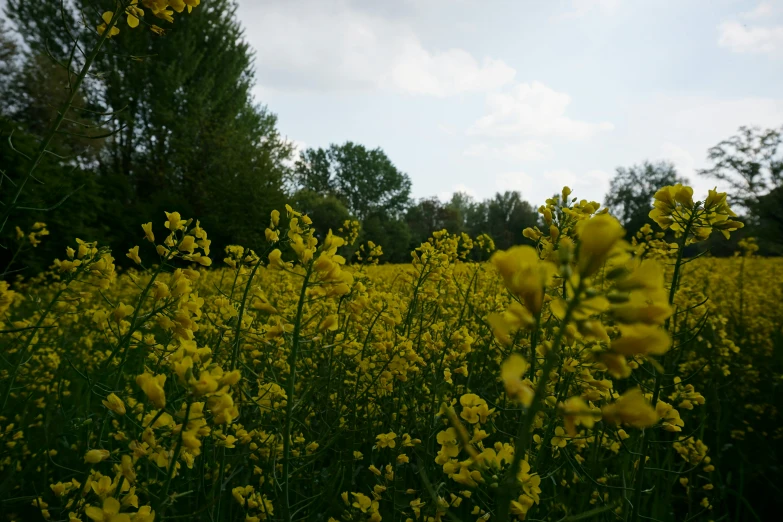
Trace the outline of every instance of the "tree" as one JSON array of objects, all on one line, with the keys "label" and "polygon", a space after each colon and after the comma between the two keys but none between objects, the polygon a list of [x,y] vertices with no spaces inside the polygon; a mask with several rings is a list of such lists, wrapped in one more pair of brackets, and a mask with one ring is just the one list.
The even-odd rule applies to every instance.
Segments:
[{"label": "tree", "polygon": [[[103,125],[115,133],[104,141],[92,169],[105,204],[101,217],[101,236],[120,252],[138,240],[140,222],[154,219],[165,211],[177,210],[187,216],[199,218],[210,233],[215,250],[231,242],[256,248],[264,242],[263,226],[273,208],[279,208],[286,202],[281,180],[287,175],[286,161],[291,155],[291,145],[277,132],[275,115],[253,101],[251,90],[254,82],[251,51],[242,34],[234,0],[210,0],[169,26],[163,38],[149,30],[123,28],[111,41],[112,48],[99,54],[94,67],[104,73],[92,80],[85,92],[85,105],[100,104],[100,111],[116,114]],[[48,3],[11,0],[6,9],[32,53],[30,61],[45,49],[61,61],[67,49],[68,33],[58,19],[62,17],[76,38],[86,38],[93,29],[81,27],[69,11],[62,12]],[[74,6],[84,8],[84,13],[95,13],[90,0],[75,0]]]},{"label": "tree", "polygon": [[343,203],[336,197],[332,195],[319,193],[309,190],[300,190],[292,196],[292,204],[295,209],[308,215],[313,221],[313,226],[316,231],[316,236],[321,242],[325,237],[330,229],[335,233],[343,226],[344,222],[352,217]]},{"label": "tree", "polygon": [[405,217],[405,221],[410,231],[411,243],[411,250],[427,240],[434,231],[445,229],[452,234],[456,234],[462,231],[455,214],[455,209],[447,204],[445,205],[436,197],[420,199],[417,203],[408,208]]},{"label": "tree", "polygon": [[709,168],[698,171],[700,175],[723,181],[731,187],[730,197],[732,201],[750,209],[759,202],[759,198],[779,188],[783,182],[783,156],[779,152],[783,139],[783,129],[764,129],[742,126],[736,135],[722,141],[708,150],[708,159],[714,164]]},{"label": "tree", "polygon": [[487,204],[487,221],[489,233],[493,238],[497,247],[501,249],[506,249],[514,245],[527,242],[522,233],[525,228],[536,225],[538,221],[538,215],[529,203],[522,199],[520,192],[516,191],[506,191],[502,193],[497,193]]},{"label": "tree", "polygon": [[381,246],[384,254],[381,258],[381,262],[402,263],[408,263],[412,260],[410,255],[411,249],[410,231],[405,221],[380,211],[373,211],[362,222],[361,232],[359,242],[363,243],[369,241]]},{"label": "tree", "polygon": [[611,181],[609,190],[605,197],[605,205],[610,211],[623,225],[629,234],[633,234],[647,223],[653,223],[648,216],[651,209],[654,195],[661,187],[680,183],[685,184],[687,180],[679,176],[673,164],[665,161],[652,163],[646,160],[643,164],[626,167],[617,167],[615,176]]},{"label": "tree", "polygon": [[331,194],[339,198],[353,215],[363,221],[372,214],[382,213],[394,218],[401,216],[407,206],[410,194],[411,182],[407,174],[400,172],[380,148],[368,149],[363,145],[347,142],[342,145],[331,144],[328,149],[308,149],[296,163],[294,178],[298,187],[316,192]]}]

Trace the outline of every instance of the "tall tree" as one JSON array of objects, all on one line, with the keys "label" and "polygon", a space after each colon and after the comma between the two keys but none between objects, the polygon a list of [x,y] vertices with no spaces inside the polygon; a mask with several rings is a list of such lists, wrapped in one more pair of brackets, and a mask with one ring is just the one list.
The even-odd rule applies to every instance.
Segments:
[{"label": "tall tree", "polygon": [[506,249],[513,245],[527,242],[522,233],[525,228],[536,225],[538,221],[538,215],[529,203],[522,199],[520,192],[516,191],[506,191],[502,193],[496,193],[494,197],[486,202],[487,231],[494,240],[497,247],[501,249]]},{"label": "tall tree", "polygon": [[743,208],[746,213],[743,220],[746,224],[744,234],[760,238],[761,253],[778,255],[783,253],[783,148],[783,129],[764,129],[742,126],[736,135],[722,141],[708,150],[708,158],[712,163],[712,167],[698,171],[701,175],[722,181],[730,187],[729,196],[733,202]]},{"label": "tall tree", "polygon": [[640,165],[636,165],[629,167],[618,167],[605,198],[605,205],[613,215],[617,217],[629,233],[633,234],[647,223],[652,223],[648,216],[652,205],[653,197],[656,191],[664,186],[688,182],[683,177],[679,176],[673,164],[666,161],[654,162],[646,161]]},{"label": "tall tree", "polygon": [[415,248],[428,239],[434,231],[445,229],[452,233],[458,233],[462,231],[457,229],[458,224],[455,214],[454,209],[447,204],[445,205],[436,197],[420,199],[417,203],[409,207],[404,218],[410,231],[411,241],[411,249]]},{"label": "tall tree", "polygon": [[[252,52],[244,39],[233,0],[210,0],[188,15],[177,17],[175,25],[166,25],[164,37],[148,30],[131,30],[125,27],[111,41],[112,47],[98,56],[94,67],[103,73],[88,86],[87,93],[92,103],[100,103],[103,111],[117,114],[106,126],[117,133],[105,141],[95,170],[104,200],[111,202],[103,216],[103,233],[120,249],[138,237],[139,220],[150,220],[164,210],[180,210],[184,215],[199,217],[217,245],[232,242],[257,247],[270,211],[284,204],[283,180],[292,148],[276,129],[276,117],[265,108],[254,103],[251,93],[253,83]],[[68,24],[70,33],[55,18],[76,18],[72,12],[61,13],[49,3],[10,0],[7,10],[32,52],[46,50],[61,60],[70,34],[79,36],[80,24]],[[74,0],[88,17],[96,12],[91,0]]]},{"label": "tall tree", "polygon": [[780,149],[783,142],[783,129],[764,129],[742,126],[736,135],[722,141],[708,150],[708,158],[713,164],[710,168],[699,170],[700,175],[723,181],[732,188],[730,196],[735,202],[749,208],[757,204],[760,197],[771,192],[783,184],[783,155]]},{"label": "tall tree", "polygon": [[295,183],[301,188],[325,194],[332,194],[340,199],[354,216],[363,221],[372,214],[383,213],[395,219],[401,216],[407,206],[410,195],[411,182],[407,174],[399,171],[381,148],[369,149],[362,145],[351,142],[347,142],[341,145],[331,144],[328,149],[307,149],[295,166]]}]

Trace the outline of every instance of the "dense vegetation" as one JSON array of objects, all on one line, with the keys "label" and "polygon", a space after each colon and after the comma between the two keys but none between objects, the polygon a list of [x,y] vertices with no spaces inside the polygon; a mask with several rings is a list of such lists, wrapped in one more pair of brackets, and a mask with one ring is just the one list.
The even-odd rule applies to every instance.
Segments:
[{"label": "dense vegetation", "polygon": [[7,14],[24,40],[0,40],[0,105],[3,125],[0,314],[0,515],[5,520],[151,521],[156,520],[554,520],[766,520],[773,516],[780,475],[783,263],[775,256],[781,245],[781,133],[747,128],[708,151],[713,166],[702,173],[727,183],[731,191],[696,194],[667,162],[619,168],[604,205],[575,197],[567,187],[535,209],[512,191],[478,203],[459,193],[446,204],[436,199],[410,200],[411,182],[381,150],[350,143],[305,151],[295,160],[270,111],[253,103],[251,58],[229,0],[121,0],[112,11],[96,11],[93,2],[52,3],[8,0]]}]

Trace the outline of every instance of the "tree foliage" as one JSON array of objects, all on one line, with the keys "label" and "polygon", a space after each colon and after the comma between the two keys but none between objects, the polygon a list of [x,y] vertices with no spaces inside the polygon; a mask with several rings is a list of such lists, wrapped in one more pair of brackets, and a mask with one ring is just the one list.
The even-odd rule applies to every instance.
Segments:
[{"label": "tree foliage", "polygon": [[783,142],[783,129],[764,129],[742,126],[737,134],[719,143],[708,150],[708,160],[713,163],[710,168],[699,170],[700,175],[719,180],[731,187],[730,193],[734,201],[748,208],[758,203],[759,198],[771,192],[783,184],[783,156],[780,149]]},{"label": "tree foliage", "polygon": [[[242,35],[234,0],[211,0],[177,21],[162,37],[151,31],[121,31],[97,57],[94,68],[101,72],[92,78],[75,104],[82,119],[64,130],[72,130],[80,124],[92,125],[92,130],[79,132],[84,135],[112,134],[99,140],[69,136],[55,144],[92,180],[75,195],[78,202],[98,198],[97,204],[85,207],[85,223],[101,232],[95,236],[117,248],[139,240],[138,216],[152,217],[175,209],[201,218],[204,225],[214,231],[212,238],[216,249],[233,242],[257,248],[264,242],[263,226],[273,208],[279,208],[287,201],[283,185],[292,146],[278,133],[276,116],[254,102],[251,92],[254,82],[251,50]],[[67,63],[70,38],[95,38],[89,27],[79,32],[78,10],[93,14],[92,2],[76,0],[76,11],[61,10],[50,3],[11,0],[5,8],[28,49],[16,71],[2,72],[2,84],[15,93],[0,100],[0,110],[10,121],[4,126],[28,135],[33,142],[53,116],[69,79],[63,64]],[[66,176],[56,182],[49,180],[39,196],[46,207],[62,191]],[[96,193],[85,193],[91,185]],[[46,216],[34,217],[46,221]]]},{"label": "tree foliage", "polygon": [[666,161],[654,162],[646,161],[641,164],[628,167],[618,167],[605,198],[605,206],[609,208],[611,213],[617,217],[629,233],[634,233],[647,223],[653,223],[648,214],[652,206],[653,196],[658,189],[667,185],[686,184],[687,180],[679,175],[672,163]]},{"label": "tree foliage", "polygon": [[334,196],[341,200],[352,214],[362,220],[380,212],[395,218],[400,217],[407,205],[410,196],[411,182],[408,175],[398,170],[381,148],[371,149],[349,141],[341,145],[333,144],[326,149],[307,149],[296,163],[294,179],[298,187],[315,192]]},{"label": "tree foliage", "polygon": [[730,187],[729,193],[734,201],[745,209],[746,234],[761,238],[762,253],[780,255],[783,251],[783,148],[783,126],[779,129],[763,129],[743,126],[739,128],[738,133],[709,149],[708,158],[712,163],[711,167],[699,171],[699,174],[722,182]]}]

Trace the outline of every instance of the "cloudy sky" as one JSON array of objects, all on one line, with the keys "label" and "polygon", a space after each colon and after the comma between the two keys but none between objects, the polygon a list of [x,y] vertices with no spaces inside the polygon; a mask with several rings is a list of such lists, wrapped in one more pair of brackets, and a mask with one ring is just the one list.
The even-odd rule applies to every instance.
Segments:
[{"label": "cloudy sky", "polygon": [[384,149],[395,164],[412,178],[414,197],[439,196],[445,199],[458,189],[481,199],[501,190],[520,190],[525,198],[537,204],[567,183],[581,197],[601,201],[616,166],[667,158],[702,191],[713,183],[696,177],[695,169],[705,166],[707,148],[734,133],[740,125],[781,126],[783,114],[783,1],[687,0],[240,0],[239,15],[256,53],[257,99],[278,115],[281,132],[300,145],[316,147],[349,140]]}]

